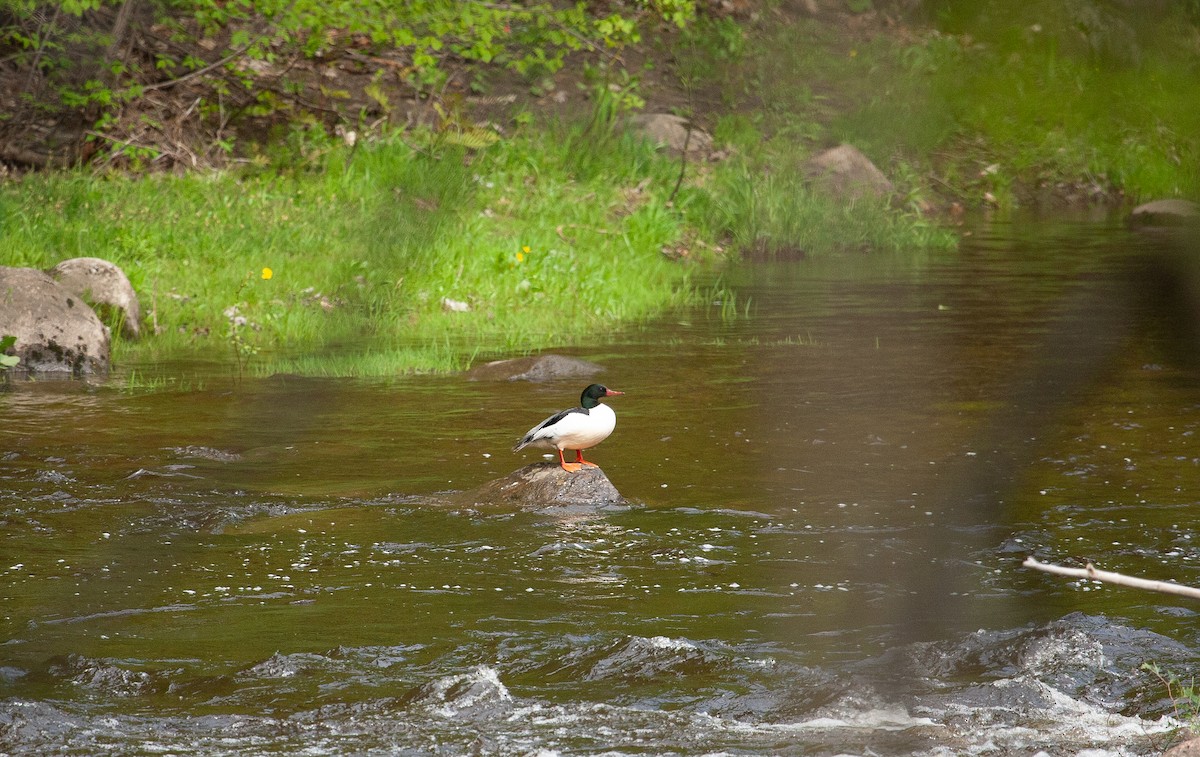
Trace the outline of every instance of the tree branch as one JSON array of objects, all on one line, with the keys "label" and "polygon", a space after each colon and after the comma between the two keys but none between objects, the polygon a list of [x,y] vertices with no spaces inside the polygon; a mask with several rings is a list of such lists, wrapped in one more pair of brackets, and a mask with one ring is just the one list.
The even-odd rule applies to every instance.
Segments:
[{"label": "tree branch", "polygon": [[687,157],[693,130],[693,127],[689,119],[680,158],[680,170],[673,188],[668,198],[667,203],[669,205],[673,204],[677,194],[679,191],[684,177],[687,164]]},{"label": "tree branch", "polygon": [[36,51],[32,62],[29,68],[29,72],[23,92],[29,92],[34,78],[38,71],[38,67],[50,34],[53,29],[57,24],[62,9],[61,5],[56,5],[54,15],[48,24],[40,28],[38,34],[38,47]]},{"label": "tree branch", "polygon": [[1176,595],[1200,600],[1200,589],[1169,582],[1151,580],[1128,576],[1118,573],[1098,570],[1089,562],[1085,568],[1078,569],[1043,563],[1029,556],[1023,563],[1023,567],[1028,567],[1054,574],[1087,579]]},{"label": "tree branch", "polygon": [[246,53],[249,49],[268,35],[264,34],[251,42],[235,50],[226,56],[208,65],[171,80],[143,85],[140,90],[147,91],[165,89],[202,76],[231,62]]}]

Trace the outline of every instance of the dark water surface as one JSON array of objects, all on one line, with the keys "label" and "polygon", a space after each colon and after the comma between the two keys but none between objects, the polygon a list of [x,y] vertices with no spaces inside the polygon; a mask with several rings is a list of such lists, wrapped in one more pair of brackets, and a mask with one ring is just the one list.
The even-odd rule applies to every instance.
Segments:
[{"label": "dark water surface", "polygon": [[167,366],[183,380],[160,390],[129,392],[110,384],[20,383],[0,398],[0,752],[19,754],[1037,754],[1155,754],[1170,741],[1176,713],[1161,682],[1139,667],[1149,661],[1186,679],[1200,671],[1196,602],[1030,572],[1019,565],[1026,555],[1200,585],[1200,546],[1195,517],[1200,479],[1200,386],[1131,262],[1155,246],[1109,223],[1024,221],[980,227],[955,253],[843,256],[811,261],[747,264],[727,277],[740,298],[735,319],[715,304],[574,352],[606,365],[619,427],[591,456],[633,505],[621,510],[524,512],[457,504],[443,492],[469,490],[537,458],[508,450],[528,426],[577,399],[581,382],[488,384],[451,376],[365,381],[276,377],[233,382],[219,372]]}]

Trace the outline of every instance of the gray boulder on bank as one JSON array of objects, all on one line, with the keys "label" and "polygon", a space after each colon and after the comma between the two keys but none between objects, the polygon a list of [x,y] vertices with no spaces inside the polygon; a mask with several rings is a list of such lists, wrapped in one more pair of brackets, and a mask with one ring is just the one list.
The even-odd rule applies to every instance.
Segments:
[{"label": "gray boulder on bank", "polygon": [[575,473],[566,471],[556,462],[541,462],[528,465],[502,478],[496,479],[467,494],[464,499],[471,503],[528,508],[539,508],[557,506],[575,506],[600,507],[627,504],[625,500],[599,467],[586,467]]},{"label": "gray boulder on bank", "polygon": [[1175,226],[1194,225],[1200,222],[1200,205],[1191,201],[1180,199],[1164,199],[1147,202],[1136,207],[1130,212],[1130,222],[1137,226]]},{"label": "gray boulder on bank", "polygon": [[85,300],[102,315],[105,309],[118,309],[123,315],[123,334],[135,338],[139,335],[140,307],[137,295],[123,270],[107,260],[91,257],[65,259],[46,272],[66,289]]},{"label": "gray boulder on bank", "polygon": [[1164,753],[1163,757],[1200,757],[1200,739],[1193,738],[1182,742],[1172,747]]},{"label": "gray boulder on bank", "polygon": [[605,370],[603,366],[576,358],[553,354],[526,357],[496,361],[473,367],[466,374],[467,380],[480,381],[545,381],[572,378],[589,378]]},{"label": "gray boulder on bank", "polygon": [[0,336],[11,335],[16,337],[15,353],[20,359],[18,370],[79,375],[107,372],[110,358],[110,333],[86,302],[60,285],[46,273],[28,268],[0,267]]},{"label": "gray boulder on bank", "polygon": [[674,114],[652,113],[650,114],[637,114],[631,118],[631,124],[649,140],[660,146],[679,152],[698,153],[707,153],[712,149],[713,139],[709,134],[694,125],[690,125],[690,137],[689,133],[689,120]]},{"label": "gray boulder on bank", "polygon": [[858,149],[847,143],[817,153],[805,163],[804,170],[805,176],[820,189],[839,198],[850,200],[866,196],[888,199],[894,192],[894,186],[886,176]]}]

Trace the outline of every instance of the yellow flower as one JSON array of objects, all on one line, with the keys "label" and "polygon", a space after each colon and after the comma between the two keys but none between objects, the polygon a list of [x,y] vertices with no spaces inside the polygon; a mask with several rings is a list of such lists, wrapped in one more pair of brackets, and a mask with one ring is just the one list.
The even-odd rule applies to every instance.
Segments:
[{"label": "yellow flower", "polygon": [[272,269],[268,267],[264,267],[261,274],[261,278],[265,280],[269,280],[273,277],[273,273]]},{"label": "yellow flower", "polygon": [[516,255],[516,259],[518,263],[523,262],[525,256],[523,252],[518,252]]},{"label": "yellow flower", "polygon": [[522,247],[522,251],[525,253],[529,253],[532,249],[527,245],[526,245]]}]

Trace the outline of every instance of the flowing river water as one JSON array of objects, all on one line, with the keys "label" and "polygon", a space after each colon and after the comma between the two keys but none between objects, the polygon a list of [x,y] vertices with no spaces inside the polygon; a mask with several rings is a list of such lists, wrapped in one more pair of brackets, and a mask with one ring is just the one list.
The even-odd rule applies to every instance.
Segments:
[{"label": "flowing river water", "polygon": [[0,754],[783,754],[1159,754],[1187,712],[1143,662],[1187,680],[1200,671],[1196,601],[1022,569],[1025,556],[1199,585],[1200,384],[1169,277],[1146,274],[1162,243],[1102,220],[1023,220],[979,225],[952,253],[843,254],[820,259],[745,263],[725,276],[738,304],[709,304],[571,352],[605,365],[618,430],[591,455],[631,504],[625,508],[520,511],[454,497],[539,458],[509,449],[540,418],[577,400],[582,382],[482,383],[451,375],[372,381],[278,377],[236,380],[205,366],[165,366],[182,380],[154,390],[122,390],[120,381],[14,383],[0,402]]}]

